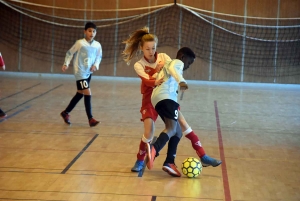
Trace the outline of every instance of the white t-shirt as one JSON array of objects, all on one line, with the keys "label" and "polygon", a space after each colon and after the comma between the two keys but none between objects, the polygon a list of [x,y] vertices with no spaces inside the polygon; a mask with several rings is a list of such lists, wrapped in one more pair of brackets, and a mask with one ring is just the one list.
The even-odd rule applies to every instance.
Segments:
[{"label": "white t-shirt", "polygon": [[164,82],[159,86],[155,87],[152,93],[151,100],[153,106],[155,107],[158,102],[165,99],[170,99],[178,103],[177,99],[177,95],[178,85],[181,82],[186,82],[182,75],[183,73],[183,69],[184,65],[182,61],[177,59],[175,59],[167,63],[166,62],[163,68],[158,74],[156,79],[160,79],[163,78]]},{"label": "white t-shirt", "polygon": [[89,69],[94,65],[96,66],[97,70],[99,69],[99,65],[102,59],[102,49],[101,44],[97,41],[94,40],[90,43],[85,40],[85,38],[76,41],[74,45],[70,48],[66,54],[64,65],[68,66],[73,57],[73,55],[75,56],[73,61],[74,73],[76,80],[87,79],[92,73]]}]

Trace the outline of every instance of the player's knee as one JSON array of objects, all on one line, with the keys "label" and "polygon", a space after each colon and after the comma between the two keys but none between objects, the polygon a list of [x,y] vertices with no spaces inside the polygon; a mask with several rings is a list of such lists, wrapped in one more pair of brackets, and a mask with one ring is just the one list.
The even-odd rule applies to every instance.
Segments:
[{"label": "player's knee", "polygon": [[[167,133],[169,137],[171,137],[177,134],[176,128],[167,128],[166,130],[166,134]],[[180,131],[179,133],[181,133]]]},{"label": "player's knee", "polygon": [[192,131],[191,127],[189,127],[184,131],[181,133],[184,135],[186,135],[190,133],[191,131],[192,133]]},{"label": "player's knee", "polygon": [[186,120],[182,118],[181,120],[179,117],[178,121],[182,130],[182,132],[186,130],[190,127],[186,121],[184,121]]},{"label": "player's knee", "polygon": [[176,136],[181,139],[183,135],[182,136],[182,132],[178,132],[177,131]]},{"label": "player's knee", "polygon": [[148,143],[152,141],[153,137],[152,135],[148,137],[145,137],[145,135],[143,135],[142,140],[144,143]]},{"label": "player's knee", "polygon": [[86,89],[82,90],[84,95],[91,95],[91,93],[90,89]]}]

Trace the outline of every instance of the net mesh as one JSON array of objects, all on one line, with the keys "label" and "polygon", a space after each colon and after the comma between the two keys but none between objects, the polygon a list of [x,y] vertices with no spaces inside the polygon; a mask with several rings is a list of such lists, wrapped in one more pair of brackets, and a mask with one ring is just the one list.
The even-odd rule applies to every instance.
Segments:
[{"label": "net mesh", "polygon": [[92,21],[98,26],[96,39],[102,44],[103,54],[102,64],[110,64],[123,61],[121,54],[124,48],[122,41],[126,39],[131,32],[145,26],[150,26],[150,32],[156,34],[159,39],[158,46],[166,46],[174,48],[185,46],[192,48],[200,59],[214,66],[225,69],[227,71],[241,74],[268,77],[294,76],[300,74],[300,19],[279,19],[245,18],[238,16],[216,14],[182,5],[175,5],[171,4],[137,9],[106,10],[86,9],[65,9],[60,7],[31,5],[5,1],[0,0],[0,7],[1,18],[0,23],[0,39],[2,43],[17,51],[22,46],[23,53],[40,60],[51,62],[61,65],[64,59],[66,51],[74,44],[75,40],[83,37],[83,26],[88,21]]}]

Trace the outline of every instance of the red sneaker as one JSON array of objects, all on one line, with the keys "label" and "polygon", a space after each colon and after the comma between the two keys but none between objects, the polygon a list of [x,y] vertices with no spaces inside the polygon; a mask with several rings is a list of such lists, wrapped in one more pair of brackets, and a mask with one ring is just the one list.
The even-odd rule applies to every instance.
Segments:
[{"label": "red sneaker", "polygon": [[100,123],[100,122],[96,120],[93,118],[92,117],[89,121],[89,123],[90,127],[94,127]]},{"label": "red sneaker", "polygon": [[150,150],[150,154],[147,154],[148,159],[147,164],[146,163],[148,169],[151,170],[153,167],[154,160],[156,155],[156,151],[154,147],[155,146],[151,146]]},{"label": "red sneaker", "polygon": [[3,112],[1,113],[0,114],[0,119],[7,117],[7,114]]},{"label": "red sneaker", "polygon": [[171,163],[164,163],[163,167],[161,168],[170,175],[174,177],[181,177],[181,173],[177,170],[177,166],[175,164]]},{"label": "red sneaker", "polygon": [[60,113],[60,115],[63,119],[66,124],[70,125],[71,123],[69,119],[70,115],[68,114],[64,111]]}]

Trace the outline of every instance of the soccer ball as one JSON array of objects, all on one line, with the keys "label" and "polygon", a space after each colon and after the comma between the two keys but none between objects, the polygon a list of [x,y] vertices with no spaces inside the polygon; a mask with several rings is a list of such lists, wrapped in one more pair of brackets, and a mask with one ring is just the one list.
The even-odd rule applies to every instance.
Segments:
[{"label": "soccer ball", "polygon": [[185,159],[182,164],[182,173],[188,177],[189,178],[194,178],[200,175],[202,171],[202,166],[201,162],[197,159],[193,157],[188,157],[190,158]]}]

